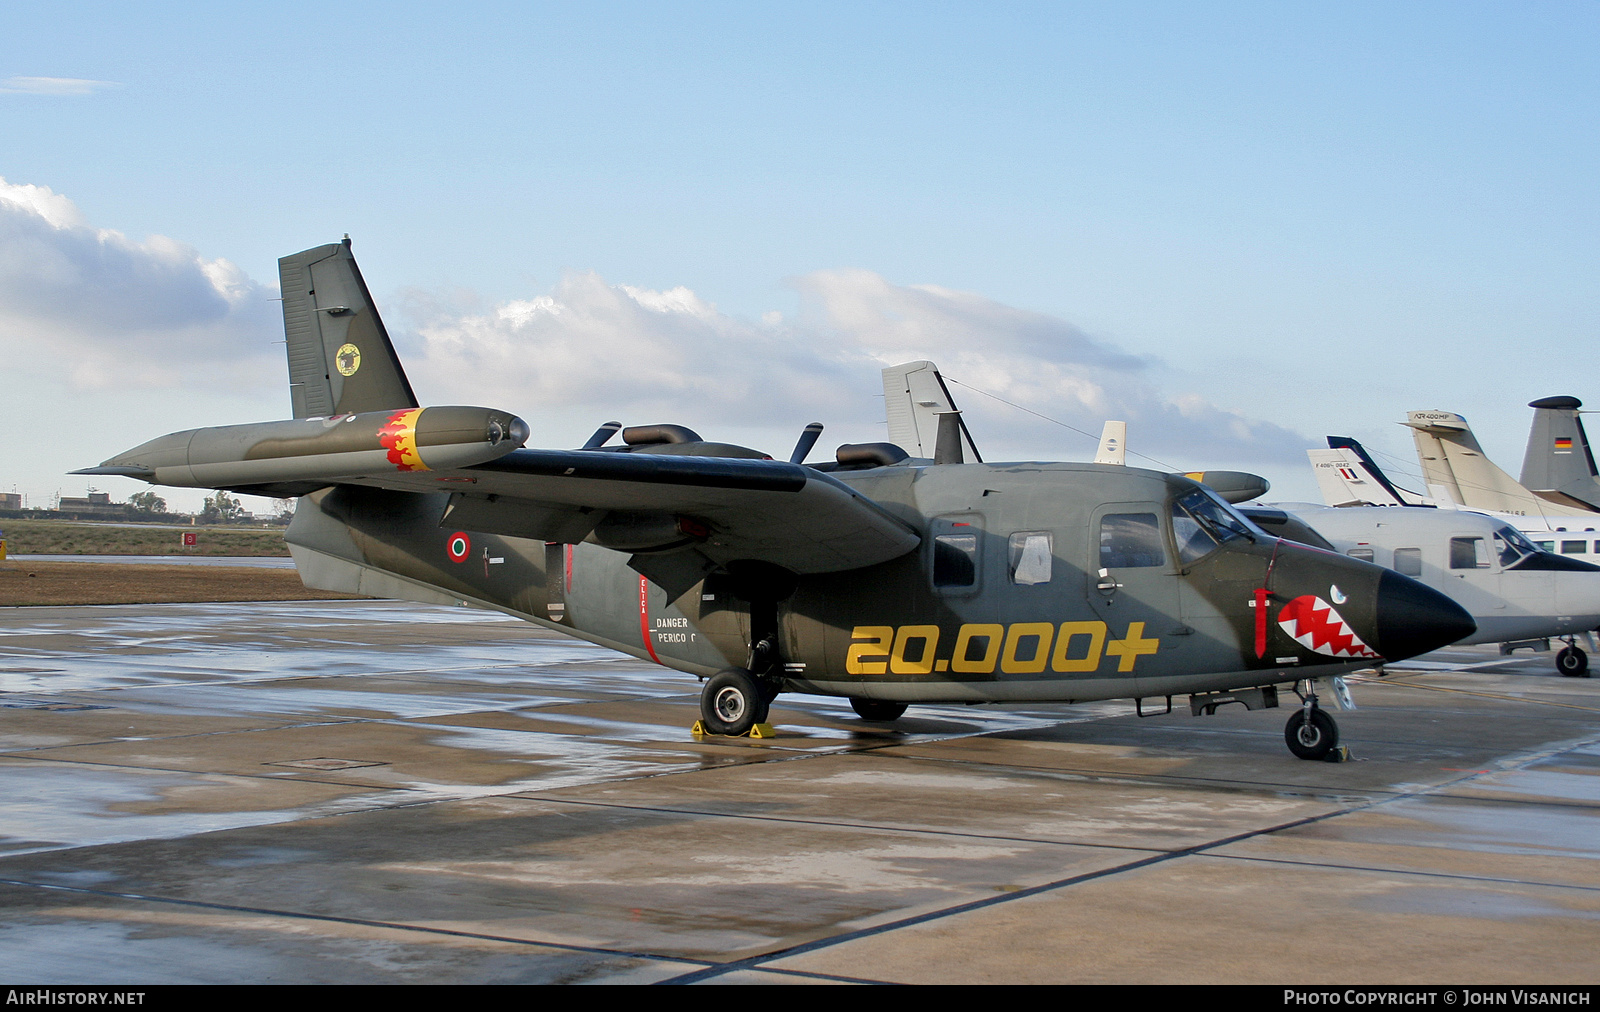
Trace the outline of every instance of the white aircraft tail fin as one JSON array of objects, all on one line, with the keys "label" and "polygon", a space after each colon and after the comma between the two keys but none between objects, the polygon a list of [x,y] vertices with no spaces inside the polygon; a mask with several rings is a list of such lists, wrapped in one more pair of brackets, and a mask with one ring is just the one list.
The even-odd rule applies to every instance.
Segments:
[{"label": "white aircraft tail fin", "polygon": [[1454,511],[1460,509],[1459,505],[1450,498],[1448,490],[1442,486],[1430,486],[1430,492],[1433,497],[1434,504],[1440,508]]},{"label": "white aircraft tail fin", "polygon": [[1404,424],[1411,428],[1425,480],[1429,488],[1442,490],[1449,501],[1469,508],[1524,515],[1542,515],[1583,510],[1593,512],[1595,508],[1535,494],[1488,459],[1464,418],[1452,412],[1436,411],[1410,411]]},{"label": "white aircraft tail fin", "polygon": [[1347,449],[1308,449],[1307,453],[1325,503],[1331,507],[1403,505],[1400,501],[1381,485],[1364,477],[1359,459]]},{"label": "white aircraft tail fin", "polygon": [[1109,420],[1105,423],[1094,463],[1122,466],[1126,464],[1126,422]]},{"label": "white aircraft tail fin", "polygon": [[1359,442],[1349,437],[1328,436],[1329,450],[1307,450],[1325,501],[1330,506],[1368,505],[1432,505],[1427,498],[1394,485]]},{"label": "white aircraft tail fin", "polygon": [[934,458],[937,451],[941,415],[955,413],[959,428],[961,459],[970,462],[983,461],[935,364],[929,361],[915,361],[882,369],[890,443],[897,444],[912,456]]},{"label": "white aircraft tail fin", "polygon": [[1521,474],[1521,484],[1542,498],[1566,506],[1600,509],[1600,483],[1593,454],[1580,418],[1581,401],[1571,396],[1556,396],[1539,399],[1528,404],[1535,410]]}]

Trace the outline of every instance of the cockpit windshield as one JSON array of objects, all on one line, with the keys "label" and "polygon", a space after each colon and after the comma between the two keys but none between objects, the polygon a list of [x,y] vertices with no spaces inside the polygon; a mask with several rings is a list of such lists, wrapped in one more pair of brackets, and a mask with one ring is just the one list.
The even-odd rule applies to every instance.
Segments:
[{"label": "cockpit windshield", "polygon": [[1173,501],[1172,514],[1175,537],[1182,562],[1189,563],[1198,560],[1228,541],[1241,538],[1254,542],[1258,537],[1270,537],[1208,489],[1199,488],[1179,496]]},{"label": "cockpit windshield", "polygon": [[1494,541],[1500,564],[1504,568],[1510,568],[1522,560],[1537,553],[1539,549],[1521,532],[1510,526],[1504,526],[1494,531]]}]

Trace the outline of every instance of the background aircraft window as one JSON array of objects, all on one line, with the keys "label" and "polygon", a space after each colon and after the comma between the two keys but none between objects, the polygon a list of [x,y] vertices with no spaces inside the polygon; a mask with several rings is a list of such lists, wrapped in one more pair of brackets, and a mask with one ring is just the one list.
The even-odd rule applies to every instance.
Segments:
[{"label": "background aircraft window", "polygon": [[1540,550],[1547,552],[1554,552],[1555,548],[1555,541],[1539,541],[1535,543]]},{"label": "background aircraft window", "polygon": [[1567,541],[1563,540],[1561,543],[1561,550],[1562,554],[1582,554],[1586,552],[1586,547],[1587,543],[1584,541]]},{"label": "background aircraft window", "polygon": [[1101,519],[1100,550],[1101,567],[1109,569],[1162,566],[1165,560],[1158,516],[1153,513],[1132,513],[1128,514],[1107,514]]},{"label": "background aircraft window", "polygon": [[1450,539],[1450,566],[1451,570],[1486,568],[1490,565],[1486,546],[1483,538],[1458,537]]},{"label": "background aircraft window", "polygon": [[934,585],[942,587],[972,586],[976,581],[977,569],[976,564],[977,536],[973,534],[949,534],[936,537],[934,547]]},{"label": "background aircraft window", "polygon": [[1394,551],[1394,570],[1403,575],[1415,577],[1422,575],[1421,553],[1419,548],[1401,548]]},{"label": "background aircraft window", "polygon": [[1052,570],[1052,539],[1048,533],[1019,532],[1011,535],[1009,541],[1010,566],[1013,583],[1020,585],[1032,585],[1050,582]]},{"label": "background aircraft window", "polygon": [[1350,550],[1346,553],[1349,557],[1368,562],[1375,562],[1375,557],[1373,549],[1367,548],[1356,548]]}]

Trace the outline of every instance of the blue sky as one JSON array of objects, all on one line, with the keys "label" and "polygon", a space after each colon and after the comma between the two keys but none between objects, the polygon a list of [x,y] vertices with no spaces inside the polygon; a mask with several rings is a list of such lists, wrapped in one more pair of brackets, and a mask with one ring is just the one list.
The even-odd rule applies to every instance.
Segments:
[{"label": "blue sky", "polygon": [[[174,428],[281,417],[288,407],[273,297],[276,257],[349,234],[424,402],[492,403],[529,417],[537,445],[572,445],[602,420],[686,422],[706,434],[785,452],[803,423],[825,421],[823,444],[880,437],[876,368],[896,358],[934,357],[950,376],[1096,433],[1105,416],[1130,416],[1130,444],[1176,466],[1258,469],[1286,496],[1315,496],[1302,449],[1337,431],[1410,461],[1403,411],[1436,407],[1464,412],[1497,462],[1517,472],[1534,397],[1567,392],[1600,404],[1588,367],[1600,314],[1596,280],[1600,9],[1591,4],[462,4],[450,6],[285,3],[241,13],[212,6],[73,4],[8,11],[0,54],[0,331],[9,362],[0,490],[82,494],[62,473]],[[1085,459],[1093,440],[956,388],[987,456]],[[104,483],[120,499],[138,485]]]}]

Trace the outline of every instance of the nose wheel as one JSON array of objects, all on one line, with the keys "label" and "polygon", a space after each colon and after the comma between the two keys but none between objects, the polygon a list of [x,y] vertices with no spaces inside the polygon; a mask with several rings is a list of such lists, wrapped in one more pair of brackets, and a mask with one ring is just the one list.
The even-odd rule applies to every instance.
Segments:
[{"label": "nose wheel", "polygon": [[[1319,707],[1315,680],[1296,684],[1295,690],[1302,700],[1302,706],[1290,716],[1285,728],[1285,741],[1292,754],[1301,759],[1310,760],[1342,761],[1348,757],[1348,750],[1338,748],[1338,727],[1333,718]],[[1348,705],[1348,696],[1342,688],[1342,680],[1335,679],[1334,684],[1344,703]],[[1301,684],[1306,685],[1306,691],[1300,689]]]},{"label": "nose wheel", "polygon": [[1587,654],[1568,639],[1568,645],[1556,653],[1555,662],[1557,669],[1564,677],[1588,677],[1588,659]]},{"label": "nose wheel", "polygon": [[1301,709],[1291,716],[1285,728],[1285,738],[1288,748],[1296,757],[1307,760],[1325,760],[1338,745],[1338,728],[1333,718],[1320,708],[1313,705]]}]

